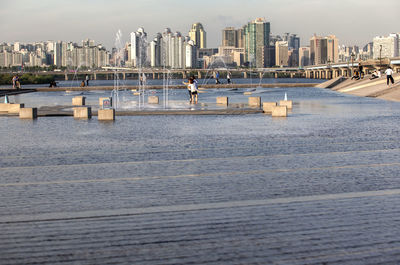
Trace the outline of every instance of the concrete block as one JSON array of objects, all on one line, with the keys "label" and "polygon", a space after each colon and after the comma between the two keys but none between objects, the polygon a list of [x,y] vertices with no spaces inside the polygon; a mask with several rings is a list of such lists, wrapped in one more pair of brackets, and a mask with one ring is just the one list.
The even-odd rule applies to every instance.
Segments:
[{"label": "concrete block", "polygon": [[272,113],[272,117],[287,117],[287,107],[285,106],[277,106],[273,108]]},{"label": "concrete block", "polygon": [[101,109],[99,110],[98,111],[98,120],[101,121],[111,121],[115,120],[115,109]]},{"label": "concrete block", "polygon": [[293,102],[290,100],[281,100],[279,103],[280,106],[285,106],[289,109],[292,109]]},{"label": "concrete block", "polygon": [[15,114],[19,114],[21,108],[24,108],[24,104],[15,103],[11,103],[9,106],[9,108],[8,113]]},{"label": "concrete block", "polygon": [[99,99],[99,106],[102,107],[103,107],[103,100],[110,100],[111,104],[112,107],[112,97],[102,97],[100,98]]},{"label": "concrete block", "polygon": [[19,115],[20,118],[23,119],[36,119],[37,117],[37,108],[20,108]]},{"label": "concrete block", "polygon": [[260,107],[261,105],[261,97],[249,97],[248,99],[248,103],[250,107]]},{"label": "concrete block", "polygon": [[19,114],[20,109],[24,107],[24,104],[16,103],[0,103],[0,112],[6,112],[12,114]]},{"label": "concrete block", "polygon": [[77,119],[91,119],[91,107],[75,107],[74,109],[73,107],[74,114],[74,118]]},{"label": "concrete block", "polygon": [[216,99],[216,103],[222,105],[226,105],[226,107],[229,103],[228,97],[217,97]]},{"label": "concrete block", "polygon": [[148,96],[148,103],[151,104],[159,104],[159,97],[157,96]]},{"label": "concrete block", "polygon": [[273,107],[274,109],[277,105],[277,103],[275,102],[263,102],[262,104],[263,112],[266,113],[272,113]]},{"label": "concrete block", "polygon": [[77,96],[73,98],[72,101],[72,105],[75,106],[84,106],[85,104],[85,97],[83,96]]},{"label": "concrete block", "polygon": [[8,114],[8,111],[10,103],[0,103],[0,112],[7,112]]}]

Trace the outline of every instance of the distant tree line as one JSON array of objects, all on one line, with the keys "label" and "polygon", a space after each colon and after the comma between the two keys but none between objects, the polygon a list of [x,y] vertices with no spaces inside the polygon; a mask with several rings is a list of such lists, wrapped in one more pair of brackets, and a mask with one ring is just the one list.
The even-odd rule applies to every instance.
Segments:
[{"label": "distant tree line", "polygon": [[[35,75],[31,73],[22,73],[24,74],[19,74],[19,80],[21,84],[21,85],[32,84],[48,84],[56,79],[54,77],[53,75]],[[0,73],[0,85],[11,85],[12,87],[12,79],[14,75],[12,74],[4,73]]]}]

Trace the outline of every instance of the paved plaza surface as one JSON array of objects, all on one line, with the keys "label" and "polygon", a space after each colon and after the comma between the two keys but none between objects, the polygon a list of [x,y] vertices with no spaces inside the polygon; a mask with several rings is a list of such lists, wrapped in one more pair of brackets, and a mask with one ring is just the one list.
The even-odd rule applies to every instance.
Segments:
[{"label": "paved plaza surface", "polygon": [[0,264],[400,264],[400,103],[354,96],[317,88],[277,88],[260,93],[263,101],[277,101],[286,92],[295,105],[287,118],[275,118],[262,114],[235,115],[119,116],[114,123],[101,123],[96,120],[78,121],[70,117],[47,117],[32,121],[22,121],[15,117],[0,117]]}]

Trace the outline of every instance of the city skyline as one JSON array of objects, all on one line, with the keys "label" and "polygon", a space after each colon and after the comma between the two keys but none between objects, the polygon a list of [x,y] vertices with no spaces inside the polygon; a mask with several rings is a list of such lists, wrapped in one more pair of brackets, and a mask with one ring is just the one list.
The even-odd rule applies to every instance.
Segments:
[{"label": "city skyline", "polygon": [[271,34],[296,33],[300,37],[302,46],[309,46],[309,40],[314,34],[323,35],[336,34],[341,44],[363,46],[377,36],[400,31],[400,27],[396,22],[396,9],[400,8],[400,3],[395,0],[388,0],[382,10],[376,9],[376,1],[367,0],[363,1],[352,1],[352,9],[345,0],[336,0],[333,6],[329,1],[307,0],[298,1],[290,0],[271,0],[267,1],[251,0],[244,2],[222,0],[218,2],[207,0],[200,3],[177,0],[167,1],[153,0],[129,2],[125,0],[105,1],[82,0],[58,1],[56,5],[51,1],[47,0],[36,2],[25,0],[3,0],[2,7],[0,11],[0,31],[1,41],[10,42],[31,42],[49,40],[70,40],[78,42],[87,38],[93,39],[102,44],[109,50],[114,46],[116,32],[120,29],[123,33],[122,40],[127,43],[130,38],[130,33],[135,31],[140,27],[144,27],[150,40],[154,38],[157,32],[162,32],[164,28],[169,27],[173,31],[180,31],[184,36],[188,35],[191,25],[197,22],[202,23],[207,34],[207,47],[217,47],[221,44],[222,30],[226,27],[241,27],[257,17],[264,17],[271,25]]}]

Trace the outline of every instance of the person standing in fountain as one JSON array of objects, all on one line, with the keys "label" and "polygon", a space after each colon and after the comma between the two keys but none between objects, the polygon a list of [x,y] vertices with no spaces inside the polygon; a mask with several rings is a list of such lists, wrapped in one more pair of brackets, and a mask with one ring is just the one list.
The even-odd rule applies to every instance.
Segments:
[{"label": "person standing in fountain", "polygon": [[389,82],[390,80],[392,84],[394,84],[394,80],[392,74],[393,76],[393,71],[389,65],[388,70],[387,68],[385,72],[387,79],[387,86],[389,86]]},{"label": "person standing in fountain", "polygon": [[86,78],[86,86],[89,86],[89,77],[87,74],[85,80]]},{"label": "person standing in fountain", "polygon": [[198,93],[197,86],[196,86],[194,81],[191,77],[189,80],[189,85],[191,93],[191,103],[193,103],[197,104],[198,102]]},{"label": "person standing in fountain", "polygon": [[191,78],[192,79],[194,84],[196,88],[197,91],[198,89],[198,82],[194,75],[192,75]]},{"label": "person standing in fountain", "polygon": [[142,77],[142,81],[143,85],[146,85],[147,81],[146,73],[145,75],[143,72]]},{"label": "person standing in fountain", "polygon": [[193,83],[193,78],[191,77],[189,78],[187,84],[186,82],[182,82],[183,84],[187,86],[188,91],[189,95],[189,102],[192,103],[192,98],[191,87],[190,85],[192,81]]}]

